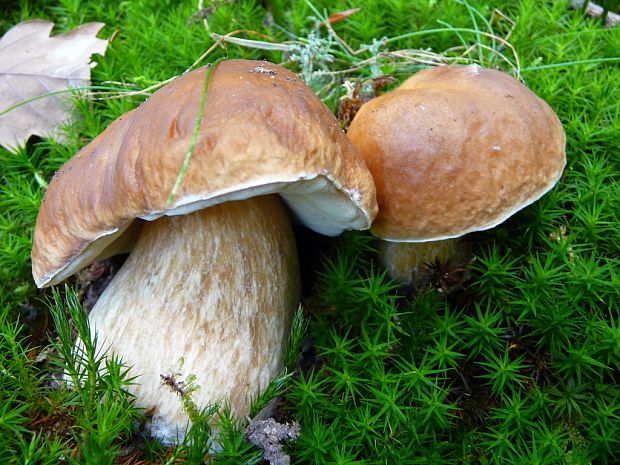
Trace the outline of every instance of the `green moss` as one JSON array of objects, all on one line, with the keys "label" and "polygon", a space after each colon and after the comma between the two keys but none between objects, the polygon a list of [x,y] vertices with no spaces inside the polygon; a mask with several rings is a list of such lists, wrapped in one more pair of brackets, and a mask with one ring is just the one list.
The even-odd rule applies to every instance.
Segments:
[{"label": "green moss", "polygon": [[[80,118],[67,130],[68,144],[35,139],[15,155],[0,149],[0,462],[58,463],[61,456],[74,463],[120,463],[128,459],[123,448],[138,441],[143,447],[140,457],[162,463],[202,463],[210,436],[208,409],[189,435],[193,440],[171,451],[138,437],[132,423],[142,417],[123,388],[129,380],[121,363],[103,361],[87,342],[78,389],[51,389],[50,362],[78,376],[70,350],[75,330],[88,340],[88,331],[73,293],[52,298],[49,310],[31,281],[29,255],[36,214],[47,182],[62,163],[121,114],[141,103],[146,95],[126,92],[148,88],[185,71],[215,43],[209,33],[223,34],[239,29],[265,34],[239,33],[238,37],[269,42],[295,41],[292,53],[310,57],[303,63],[289,61],[291,54],[229,44],[214,49],[199,65],[227,55],[232,58],[265,58],[301,71],[343,71],[314,77],[313,87],[334,110],[344,91],[342,80],[393,72],[399,80],[426,65],[422,60],[460,57],[517,74],[556,110],[566,130],[568,167],[555,189],[500,227],[471,237],[475,256],[465,288],[446,294],[431,288],[414,295],[394,286],[377,266],[370,236],[352,232],[333,242],[331,251],[312,275],[304,320],[298,316],[293,349],[287,356],[288,374],[277,380],[255,406],[281,395],[281,414],[301,423],[301,437],[290,449],[294,463],[482,463],[616,463],[620,454],[620,391],[617,373],[620,366],[620,83],[620,29],[610,29],[559,2],[509,2],[439,1],[290,2],[282,0],[205,2],[205,7],[218,4],[204,28],[194,1],[35,0],[9,2],[0,20],[0,34],[29,17],[54,20],[59,33],[91,20],[106,22],[102,37],[115,36],[104,57],[96,57],[92,84],[121,89],[97,94],[98,99],[75,97]],[[218,463],[257,463],[261,454],[243,441],[243,428],[224,414],[221,419],[222,451],[215,459]],[[332,13],[358,6],[362,10],[332,27],[357,55],[315,25]],[[310,366],[293,363],[302,346],[304,330],[315,349]],[[378,52],[409,49],[408,60],[393,60]]]}]

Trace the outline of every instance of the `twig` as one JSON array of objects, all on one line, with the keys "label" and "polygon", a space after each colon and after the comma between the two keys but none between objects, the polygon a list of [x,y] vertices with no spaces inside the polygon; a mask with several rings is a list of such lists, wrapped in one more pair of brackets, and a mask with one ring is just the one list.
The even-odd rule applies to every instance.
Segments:
[{"label": "twig", "polygon": [[[207,19],[206,15],[201,15],[204,28],[208,31],[209,31],[208,19]],[[203,0],[198,0],[198,12],[200,12],[204,10]]]},{"label": "twig", "polygon": [[232,36],[243,31],[234,31],[225,35],[221,35],[216,33],[211,33],[210,35],[214,40],[226,42],[250,48],[268,50],[274,50],[290,52],[293,50],[292,44],[286,43],[276,43],[246,39],[238,38]]}]

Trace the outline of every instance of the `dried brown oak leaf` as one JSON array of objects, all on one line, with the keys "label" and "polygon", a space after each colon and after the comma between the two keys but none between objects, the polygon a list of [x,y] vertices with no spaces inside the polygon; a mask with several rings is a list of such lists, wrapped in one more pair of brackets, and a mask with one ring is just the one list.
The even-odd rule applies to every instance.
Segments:
[{"label": "dried brown oak leaf", "polygon": [[[69,120],[72,114],[72,107],[66,93],[47,95],[71,88],[87,86],[90,82],[90,69],[95,65],[89,61],[92,54],[104,54],[109,41],[95,37],[104,23],[86,23],[66,33],[50,37],[54,23],[44,20],[31,20],[20,23],[9,30],[0,40],[0,145],[13,152],[20,145],[24,144],[31,135],[50,136],[62,141],[62,136],[58,130],[59,126]],[[45,95],[44,98],[29,100]]]}]

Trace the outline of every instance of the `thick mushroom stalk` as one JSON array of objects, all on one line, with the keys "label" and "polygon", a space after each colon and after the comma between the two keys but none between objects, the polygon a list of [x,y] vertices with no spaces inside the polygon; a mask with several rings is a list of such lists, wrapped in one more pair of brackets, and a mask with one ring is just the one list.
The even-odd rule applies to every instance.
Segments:
[{"label": "thick mushroom stalk", "polygon": [[390,277],[396,281],[401,283],[414,284],[421,277],[424,266],[433,263],[434,260],[458,262],[463,261],[467,258],[466,247],[462,245],[460,239],[447,239],[439,241],[419,242],[402,242],[378,241],[378,246],[382,266],[387,270]]},{"label": "thick mushroom stalk", "polygon": [[[237,416],[245,416],[251,399],[261,392],[280,367],[290,316],[298,301],[300,284],[293,240],[283,207],[276,198],[236,203],[246,199],[279,193],[303,225],[323,234],[336,235],[347,229],[368,229],[377,211],[374,183],[363,159],[347,139],[334,115],[296,75],[284,68],[264,61],[231,60],[220,63],[210,71],[206,67],[187,73],[158,90],[139,107],[123,115],[75,155],[58,172],[50,182],[37,218],[32,250],[33,278],[39,287],[57,284],[93,261],[132,247],[136,221],[146,220],[136,250],[94,309],[90,320],[108,349],[131,365],[138,384],[132,388],[139,406],[155,408],[161,428],[157,437],[173,436],[187,421],[178,396],[188,394],[187,381],[191,374],[198,389],[190,393],[197,406],[226,399]],[[183,181],[172,204],[167,200],[185,166]],[[185,165],[189,146],[193,148],[190,165]]]},{"label": "thick mushroom stalk", "polygon": [[182,407],[182,396],[189,396],[198,407],[221,401],[229,401],[234,415],[241,418],[247,415],[251,402],[281,370],[292,315],[300,293],[300,279],[294,239],[285,208],[278,196],[272,195],[221,204],[183,216],[166,217],[145,223],[137,243],[127,261],[97,302],[89,318],[102,346],[120,357],[131,367],[130,374],[138,377],[130,388],[139,406],[154,413],[153,434],[166,442],[172,442],[182,437],[189,419]]}]

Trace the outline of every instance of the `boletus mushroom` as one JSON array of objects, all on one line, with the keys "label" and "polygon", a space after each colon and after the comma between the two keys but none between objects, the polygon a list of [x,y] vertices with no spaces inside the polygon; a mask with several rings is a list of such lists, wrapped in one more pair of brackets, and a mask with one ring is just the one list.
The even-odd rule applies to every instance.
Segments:
[{"label": "boletus mushroom", "polygon": [[232,60],[219,63],[210,77],[202,119],[194,149],[177,196],[168,201],[182,168],[199,113],[207,68],[191,71],[162,88],[136,109],[117,119],[99,136],[73,156],[51,180],[37,218],[32,254],[33,276],[39,287],[57,284],[91,262],[124,250],[132,250],[127,260],[93,308],[88,319],[104,348],[127,362],[137,383],[130,387],[138,405],[154,413],[153,432],[162,440],[173,441],[181,437],[189,419],[179,398],[184,390],[169,385],[194,377],[191,400],[198,406],[227,400],[234,415],[245,419],[251,402],[282,368],[283,351],[288,337],[290,320],[300,295],[299,265],[286,204],[300,221],[321,234],[336,235],[347,229],[368,229],[376,212],[374,184],[363,160],[349,142],[331,112],[293,72],[267,62]]},{"label": "boletus mushroom", "polygon": [[466,253],[456,239],[468,233],[493,228],[518,211],[540,198],[557,183],[565,165],[565,135],[560,121],[550,106],[522,84],[507,74],[478,66],[449,65],[424,70],[412,76],[395,90],[370,101],[362,106],[350,125],[348,137],[363,155],[375,180],[379,213],[371,228],[372,233],[380,238],[382,261],[393,278],[402,282],[414,282],[420,266],[437,260],[462,260]]}]

